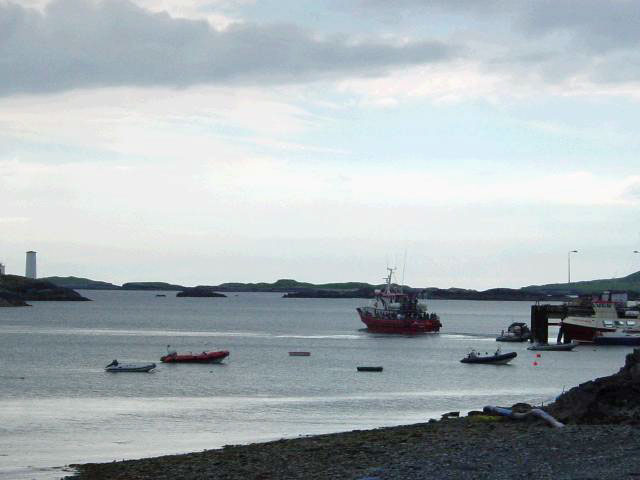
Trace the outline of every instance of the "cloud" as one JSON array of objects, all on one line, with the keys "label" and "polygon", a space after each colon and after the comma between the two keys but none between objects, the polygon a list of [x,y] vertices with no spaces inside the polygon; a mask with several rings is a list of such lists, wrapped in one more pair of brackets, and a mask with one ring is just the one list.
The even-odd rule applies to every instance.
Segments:
[{"label": "cloud", "polygon": [[382,15],[399,22],[402,18],[404,28],[419,28],[419,23],[428,18],[433,24],[446,27],[451,37],[464,44],[474,61],[484,67],[488,75],[504,74],[512,77],[511,82],[516,88],[528,84],[537,89],[541,85],[560,86],[569,93],[576,84],[582,87],[591,83],[589,90],[602,92],[603,84],[613,89],[620,85],[640,84],[640,8],[636,0],[486,0],[477,1],[467,0],[400,0],[392,3],[379,0],[363,0],[361,5],[374,15]]},{"label": "cloud", "polygon": [[540,0],[526,4],[522,11],[521,21],[530,35],[551,34],[562,32],[570,34],[575,41],[575,46],[584,49],[590,49],[597,52],[603,52],[608,50],[636,48],[640,42],[640,9],[636,1],[624,0],[582,0],[578,2],[567,0]]},{"label": "cloud", "polygon": [[131,86],[162,86],[185,87],[197,84],[242,84],[291,83],[350,75],[380,75],[393,67],[442,61],[456,55],[455,49],[437,41],[393,43],[374,40],[355,42],[344,36],[318,37],[303,29],[292,25],[264,25],[236,23],[217,31],[207,21],[171,17],[168,13],[154,13],[125,0],[53,0],[41,11],[25,8],[13,3],[0,3],[0,95],[53,92],[86,87]]}]

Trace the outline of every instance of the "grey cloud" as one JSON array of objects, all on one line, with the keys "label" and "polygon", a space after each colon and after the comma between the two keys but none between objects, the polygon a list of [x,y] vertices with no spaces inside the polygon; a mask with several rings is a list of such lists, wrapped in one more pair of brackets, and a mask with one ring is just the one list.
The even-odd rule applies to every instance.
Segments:
[{"label": "grey cloud", "polygon": [[564,32],[572,35],[580,47],[586,47],[595,51],[604,51],[614,49],[636,48],[640,42],[640,3],[636,1],[622,0],[605,1],[601,0],[583,0],[579,2],[567,0],[539,0],[527,4],[522,13],[522,23],[528,32],[534,34],[541,34]]},{"label": "grey cloud", "polygon": [[0,95],[61,91],[74,88],[131,85],[186,86],[203,83],[228,83],[297,82],[350,74],[370,75],[383,73],[391,67],[443,61],[457,55],[455,48],[436,41],[413,42],[401,45],[373,41],[353,43],[346,37],[317,38],[302,29],[289,25],[236,24],[223,31],[217,31],[203,21],[173,18],[165,13],[151,13],[126,0],[54,0],[41,12],[10,3],[0,3]]},{"label": "grey cloud", "polygon": [[456,20],[450,21],[453,30],[467,33],[468,47],[488,69],[497,68],[525,78],[530,75],[553,83],[577,75],[602,83],[636,82],[640,80],[640,65],[638,52],[640,45],[640,2],[635,0],[400,0],[393,2],[382,0],[361,0],[361,5],[373,11],[398,18],[398,12],[402,13],[402,20],[418,23],[433,13],[445,13]]}]

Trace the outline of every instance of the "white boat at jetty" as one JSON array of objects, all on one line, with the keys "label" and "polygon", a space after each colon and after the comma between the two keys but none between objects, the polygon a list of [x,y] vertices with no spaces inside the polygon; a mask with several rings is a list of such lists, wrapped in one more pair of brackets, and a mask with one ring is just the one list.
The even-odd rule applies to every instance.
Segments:
[{"label": "white boat at jetty", "polygon": [[575,303],[568,305],[569,315],[562,319],[560,323],[561,332],[566,338],[580,342],[604,345],[640,345],[640,329],[638,325],[639,312],[637,304],[628,301],[626,292],[606,292],[598,297],[582,297]]},{"label": "white boat at jetty", "polygon": [[132,363],[124,364],[120,363],[116,360],[115,360],[105,367],[105,371],[110,372],[148,372],[156,367],[156,363],[140,364]]},{"label": "white boat at jetty", "polygon": [[573,350],[580,343],[576,341],[572,341],[569,343],[554,343],[550,344],[546,343],[536,343],[531,346],[527,348],[527,350],[538,351],[569,351]]}]

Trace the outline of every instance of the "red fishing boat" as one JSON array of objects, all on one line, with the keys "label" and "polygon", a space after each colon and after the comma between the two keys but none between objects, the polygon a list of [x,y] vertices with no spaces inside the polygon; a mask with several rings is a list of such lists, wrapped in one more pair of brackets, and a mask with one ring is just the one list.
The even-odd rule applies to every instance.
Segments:
[{"label": "red fishing boat", "polygon": [[388,267],[389,275],[385,277],[386,285],[384,290],[376,290],[374,304],[371,306],[356,308],[361,320],[367,327],[370,332],[377,333],[410,334],[419,334],[439,331],[442,325],[438,316],[434,313],[428,313],[426,305],[418,302],[418,292],[403,293],[401,289],[393,287],[391,282],[394,269]]},{"label": "red fishing boat", "polygon": [[190,352],[185,354],[179,354],[175,351],[171,352],[164,356],[162,356],[160,360],[165,363],[219,363],[229,356],[229,351],[224,350],[222,351],[216,351],[208,352],[204,351],[201,353],[194,354]]}]

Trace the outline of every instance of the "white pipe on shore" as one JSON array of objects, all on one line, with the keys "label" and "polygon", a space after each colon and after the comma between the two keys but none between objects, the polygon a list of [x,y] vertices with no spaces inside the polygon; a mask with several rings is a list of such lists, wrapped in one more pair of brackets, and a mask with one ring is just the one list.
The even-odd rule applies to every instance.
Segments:
[{"label": "white pipe on shore", "polygon": [[521,413],[515,412],[508,408],[493,406],[485,406],[483,411],[495,413],[499,415],[515,419],[522,419],[531,415],[535,416],[544,420],[552,426],[556,428],[560,428],[564,427],[564,424],[555,419],[555,418],[543,410],[536,408],[530,410],[530,411]]}]

